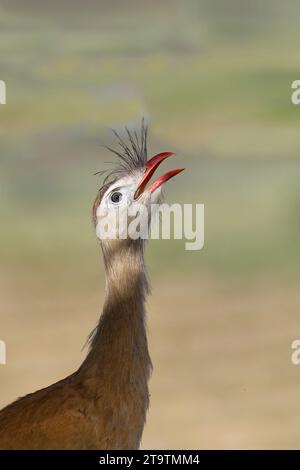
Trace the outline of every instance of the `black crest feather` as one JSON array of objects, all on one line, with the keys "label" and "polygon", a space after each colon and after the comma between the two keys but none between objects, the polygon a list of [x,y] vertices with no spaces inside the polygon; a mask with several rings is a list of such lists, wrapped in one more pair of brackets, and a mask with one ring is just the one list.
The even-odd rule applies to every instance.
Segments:
[{"label": "black crest feather", "polygon": [[121,137],[119,133],[112,129],[112,131],[116,138],[118,145],[116,149],[106,146],[106,149],[118,157],[118,162],[113,169],[100,171],[95,174],[105,175],[103,182],[103,186],[106,186],[112,183],[117,179],[127,174],[143,168],[146,164],[147,160],[147,139],[148,129],[143,117],[141,124],[141,129],[139,133],[135,130],[131,131],[125,126],[125,138]]}]

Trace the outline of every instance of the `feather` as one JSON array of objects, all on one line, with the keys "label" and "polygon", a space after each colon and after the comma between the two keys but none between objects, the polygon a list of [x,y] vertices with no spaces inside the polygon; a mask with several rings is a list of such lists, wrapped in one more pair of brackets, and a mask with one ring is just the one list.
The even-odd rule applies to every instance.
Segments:
[{"label": "feather", "polygon": [[147,141],[148,129],[143,117],[141,124],[141,128],[139,134],[136,130],[132,131],[125,127],[126,138],[122,138],[116,130],[112,129],[113,134],[116,138],[118,146],[116,149],[106,146],[104,147],[116,156],[118,160],[114,167],[110,170],[102,170],[94,174],[103,176],[105,174],[102,187],[113,183],[117,179],[141,169],[145,167],[147,160]]}]

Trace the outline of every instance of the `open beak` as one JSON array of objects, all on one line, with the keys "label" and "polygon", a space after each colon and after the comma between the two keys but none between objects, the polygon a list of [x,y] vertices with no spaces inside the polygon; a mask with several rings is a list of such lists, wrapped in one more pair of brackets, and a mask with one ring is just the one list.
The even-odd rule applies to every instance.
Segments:
[{"label": "open beak", "polygon": [[171,170],[158,178],[146,188],[147,184],[160,164],[167,158],[171,156],[176,155],[172,152],[164,152],[158,154],[153,157],[147,162],[145,172],[135,192],[134,199],[137,199],[140,195],[146,191],[149,192],[153,192],[164,183],[177,174],[184,170],[184,168],[180,168]]}]

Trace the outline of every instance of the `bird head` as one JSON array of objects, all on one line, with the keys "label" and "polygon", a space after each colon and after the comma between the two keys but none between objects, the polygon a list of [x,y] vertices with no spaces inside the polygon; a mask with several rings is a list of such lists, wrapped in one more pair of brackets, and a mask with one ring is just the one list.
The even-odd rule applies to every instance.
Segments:
[{"label": "bird head", "polygon": [[[106,176],[102,187],[99,191],[93,207],[93,217],[98,238],[105,247],[121,248],[136,244],[141,244],[141,225],[145,222],[144,226],[149,227],[149,223],[153,214],[150,207],[154,204],[158,206],[161,201],[161,194],[162,186],[169,180],[183,170],[183,168],[176,168],[160,176],[152,182],[150,181],[160,164],[169,157],[176,155],[172,152],[162,152],[147,160],[147,129],[142,122],[140,138],[136,132],[132,133],[126,128],[128,142],[125,142],[115,131],[114,133],[118,141],[119,146],[118,150],[109,149],[119,158],[119,165]],[[138,221],[139,230],[135,236],[130,226],[134,220]]]}]

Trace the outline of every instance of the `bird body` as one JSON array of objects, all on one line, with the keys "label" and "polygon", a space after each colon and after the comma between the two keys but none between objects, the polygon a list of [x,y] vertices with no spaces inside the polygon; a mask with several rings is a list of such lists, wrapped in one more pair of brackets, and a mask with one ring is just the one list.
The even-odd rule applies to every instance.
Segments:
[{"label": "bird body", "polygon": [[[148,351],[145,324],[144,297],[140,288],[146,281],[143,273],[132,272],[131,267],[132,263],[127,262],[127,277],[132,280],[132,289],[129,297],[124,299],[119,289],[106,299],[100,322],[94,334],[89,354],[77,372],[51,386],[28,395],[14,402],[0,412],[0,449],[138,449],[141,438],[149,402],[148,381],[151,369],[151,362]],[[129,252],[123,254],[123,259],[133,255]]]},{"label": "bird body", "polygon": [[[128,330],[128,336],[124,345],[116,340],[111,349],[110,360],[111,368],[102,367],[102,361],[90,371],[87,366],[91,358],[75,373],[63,380],[27,396],[6,407],[0,414],[0,427],[1,431],[0,444],[0,449],[134,449],[138,448],[144,426],[148,401],[148,391],[147,382],[150,370],[150,364],[146,344],[132,345],[132,350],[127,349],[127,345],[132,341],[132,327],[124,325]],[[133,374],[128,369],[130,359],[130,365],[135,365],[138,372]],[[135,348],[143,348],[143,353],[136,354]],[[96,355],[98,347],[91,353]],[[124,350],[128,351],[124,358]]]},{"label": "bird body", "polygon": [[[17,400],[0,411],[0,449],[135,449],[139,448],[149,403],[148,382],[152,366],[148,350],[145,320],[145,301],[149,290],[144,260],[144,241],[140,239],[133,240],[127,239],[100,240],[104,261],[106,277],[105,301],[99,323],[90,337],[90,347],[86,358],[77,371],[59,382]],[[97,196],[93,209],[93,218],[96,225],[101,217],[99,208],[106,207],[111,214],[120,203],[120,198],[127,202],[127,206],[137,199],[142,199],[143,203],[148,203],[154,195],[159,196],[159,186],[173,175],[162,178],[159,185],[147,190],[144,187],[156,168],[170,153],[154,157],[147,163],[146,130],[143,125],[140,143],[128,131],[131,147],[127,146],[118,136],[122,153],[116,152],[122,161],[122,166],[114,174],[113,181],[106,181]]]}]

